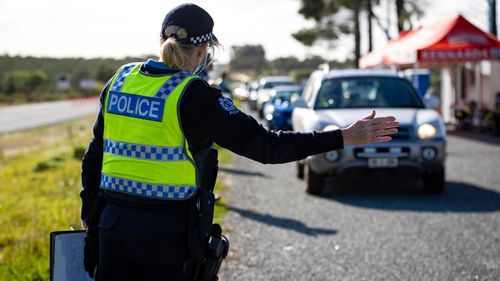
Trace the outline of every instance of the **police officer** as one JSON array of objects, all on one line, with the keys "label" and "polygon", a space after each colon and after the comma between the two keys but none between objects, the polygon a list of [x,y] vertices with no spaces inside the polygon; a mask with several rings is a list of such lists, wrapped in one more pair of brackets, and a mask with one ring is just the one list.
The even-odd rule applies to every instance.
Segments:
[{"label": "police officer", "polygon": [[96,192],[107,201],[98,221],[99,254],[96,280],[190,280],[182,268],[189,257],[187,230],[189,222],[188,213],[192,198],[199,192],[200,172],[207,155],[206,151],[215,143],[235,153],[262,163],[281,163],[299,160],[311,155],[342,148],[347,145],[360,145],[391,140],[388,135],[396,133],[398,124],[393,117],[375,118],[375,112],[345,129],[333,131],[304,133],[290,132],[276,132],[265,129],[257,121],[234,106],[231,100],[222,96],[219,89],[212,87],[195,75],[205,67],[209,51],[219,43],[212,32],[213,20],[205,10],[194,4],[184,4],[173,9],[166,15],[161,28],[161,60],[127,64],[118,69],[101,94],[99,113],[93,129],[93,137],[85,154],[82,165],[82,224],[86,229],[91,211],[94,207]]}]

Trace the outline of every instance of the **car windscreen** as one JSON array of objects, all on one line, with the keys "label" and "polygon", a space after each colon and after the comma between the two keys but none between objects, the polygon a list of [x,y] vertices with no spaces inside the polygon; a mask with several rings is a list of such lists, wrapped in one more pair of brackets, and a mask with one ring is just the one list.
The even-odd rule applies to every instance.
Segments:
[{"label": "car windscreen", "polygon": [[271,103],[272,102],[274,104],[281,104],[284,102],[289,102],[289,103],[294,101],[300,96],[301,92],[299,91],[278,91],[272,99]]},{"label": "car windscreen", "polygon": [[346,108],[425,108],[418,95],[410,83],[399,78],[391,77],[349,77],[347,78],[334,78],[323,81],[317,96],[315,104],[315,109]]},{"label": "car windscreen", "polygon": [[295,85],[295,83],[291,81],[276,81],[272,82],[266,82],[263,86],[264,89],[271,89],[278,86],[286,86]]},{"label": "car windscreen", "polygon": [[276,98],[286,99],[290,99],[293,97],[297,97],[301,95],[301,91],[291,91],[287,90],[285,91],[277,91],[274,96]]}]

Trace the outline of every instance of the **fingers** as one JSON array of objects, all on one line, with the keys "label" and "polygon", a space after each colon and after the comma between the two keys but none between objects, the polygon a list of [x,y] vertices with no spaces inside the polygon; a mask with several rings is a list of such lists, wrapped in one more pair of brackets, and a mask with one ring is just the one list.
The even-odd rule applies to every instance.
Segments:
[{"label": "fingers", "polygon": [[371,114],[368,116],[362,119],[367,120],[372,120],[374,119],[376,114],[375,110],[373,110]]},{"label": "fingers", "polygon": [[388,142],[392,140],[392,138],[388,136],[384,136],[380,137],[381,136],[377,137],[376,137],[372,139],[373,143],[375,143]]},{"label": "fingers", "polygon": [[385,116],[387,117],[382,117],[372,118],[374,119],[367,121],[371,124],[379,124],[381,123],[392,122],[396,121],[396,118],[393,116]]},{"label": "fingers", "polygon": [[396,128],[390,128],[392,129],[387,129],[379,130],[375,131],[376,136],[383,136],[396,134],[398,131],[398,129]]},{"label": "fingers", "polygon": [[371,127],[372,130],[380,130],[392,128],[396,128],[400,126],[399,122],[387,122],[385,123],[381,123],[373,125]]}]

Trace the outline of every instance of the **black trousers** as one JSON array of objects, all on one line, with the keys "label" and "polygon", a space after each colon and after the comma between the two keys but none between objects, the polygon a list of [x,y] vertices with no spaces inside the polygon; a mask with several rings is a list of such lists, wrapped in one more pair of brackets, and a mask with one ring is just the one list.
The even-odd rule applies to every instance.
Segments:
[{"label": "black trousers", "polygon": [[99,223],[100,254],[96,281],[132,280],[136,281],[145,280],[149,281],[158,280],[186,281],[191,280],[183,272],[184,263],[189,257],[187,241],[188,214],[176,213],[170,213],[166,211],[133,209],[120,207],[116,205],[107,205],[103,211]]}]

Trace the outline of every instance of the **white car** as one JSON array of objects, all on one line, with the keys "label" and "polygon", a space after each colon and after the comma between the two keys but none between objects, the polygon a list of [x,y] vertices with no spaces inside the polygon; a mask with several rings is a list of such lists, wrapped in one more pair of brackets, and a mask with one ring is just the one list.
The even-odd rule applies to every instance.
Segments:
[{"label": "white car", "polygon": [[411,84],[395,72],[382,70],[342,70],[330,72],[314,71],[304,89],[302,98],[296,101],[292,117],[293,129],[297,131],[313,131],[332,130],[346,127],[358,120],[369,115],[375,109],[378,116],[395,116],[400,123],[399,131],[390,142],[361,146],[347,147],[339,151],[333,151],[312,156],[297,163],[297,175],[306,179],[306,192],[317,195],[322,193],[325,178],[329,177],[334,191],[337,186],[334,180],[343,177],[363,178],[373,172],[386,173],[392,177],[418,177],[422,179],[424,190],[431,193],[440,193],[444,190],[445,178],[446,134],[444,122],[437,112],[427,108]]},{"label": "white car", "polygon": [[248,83],[241,83],[243,84],[239,84],[234,90],[234,98],[235,98],[241,101],[245,101],[249,98],[250,90],[250,84]]}]

